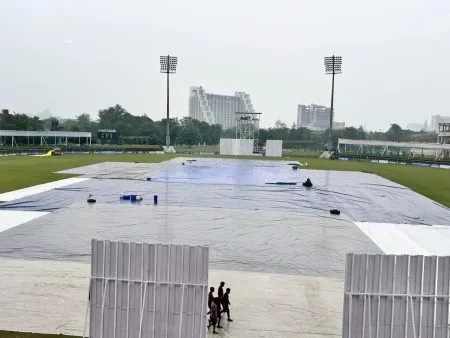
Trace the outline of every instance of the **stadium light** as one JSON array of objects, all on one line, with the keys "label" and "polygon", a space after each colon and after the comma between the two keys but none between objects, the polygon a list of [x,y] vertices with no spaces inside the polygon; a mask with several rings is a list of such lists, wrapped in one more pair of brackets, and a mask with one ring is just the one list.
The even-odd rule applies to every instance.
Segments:
[{"label": "stadium light", "polygon": [[328,150],[331,154],[332,144],[332,129],[333,125],[334,103],[334,80],[335,74],[342,74],[342,57],[333,55],[334,56],[326,57],[324,58],[325,72],[327,74],[332,74],[332,87],[331,96],[330,119],[329,133],[328,146]]},{"label": "stadium light", "polygon": [[161,73],[165,73],[167,77],[167,110],[166,131],[166,147],[170,146],[170,141],[169,118],[169,75],[172,74],[176,73],[177,61],[177,57],[176,57],[168,55],[166,56],[160,56],[160,67],[161,65],[160,71]]}]

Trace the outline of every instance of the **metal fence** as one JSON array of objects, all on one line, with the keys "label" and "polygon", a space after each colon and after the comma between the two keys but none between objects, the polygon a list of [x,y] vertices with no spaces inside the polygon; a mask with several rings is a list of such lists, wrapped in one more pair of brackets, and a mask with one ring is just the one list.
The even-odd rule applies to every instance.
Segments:
[{"label": "metal fence", "polygon": [[92,240],[92,258],[90,292],[90,338],[140,338],[144,337],[189,338],[206,338],[206,328],[208,269],[208,248],[179,245],[145,244]]},{"label": "metal fence", "polygon": [[450,257],[395,255],[381,255],[347,254],[344,296],[343,329],[343,338],[359,337],[368,338],[400,337],[443,338],[449,338],[449,295],[450,273]]}]

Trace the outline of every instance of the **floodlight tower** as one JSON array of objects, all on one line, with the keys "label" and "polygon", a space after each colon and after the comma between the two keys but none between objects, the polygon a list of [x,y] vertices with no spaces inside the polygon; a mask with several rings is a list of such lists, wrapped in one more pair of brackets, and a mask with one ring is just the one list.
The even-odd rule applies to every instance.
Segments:
[{"label": "floodlight tower", "polygon": [[326,74],[332,74],[332,85],[331,96],[330,119],[329,133],[328,142],[328,151],[331,152],[332,144],[332,134],[334,107],[334,82],[335,74],[342,74],[342,57],[333,55],[330,57],[325,57],[324,60]]},{"label": "floodlight tower", "polygon": [[167,108],[166,131],[166,146],[170,146],[170,141],[169,118],[169,75],[172,74],[176,73],[177,59],[177,57],[173,57],[173,56],[168,55],[166,56],[160,56],[160,64],[161,66],[160,71],[161,73],[165,73],[167,77]]},{"label": "floodlight tower", "polygon": [[259,127],[260,117],[261,113],[249,112],[235,112],[236,120],[236,139],[254,139],[254,151],[258,150]]}]

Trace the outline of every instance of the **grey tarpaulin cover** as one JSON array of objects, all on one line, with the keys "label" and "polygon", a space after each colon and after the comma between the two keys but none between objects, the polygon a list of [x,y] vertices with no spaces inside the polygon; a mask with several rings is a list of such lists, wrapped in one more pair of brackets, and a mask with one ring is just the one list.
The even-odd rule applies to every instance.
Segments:
[{"label": "grey tarpaulin cover", "polygon": [[[404,187],[372,174],[352,172],[338,172],[314,170],[292,170],[288,162],[220,159],[199,159],[193,162],[173,163],[166,168],[158,167],[156,172],[149,173],[154,167],[140,163],[106,163],[73,170],[91,176],[90,180],[6,203],[1,207],[6,209],[33,210],[51,210],[51,214],[13,228],[0,234],[0,255],[13,258],[74,260],[89,261],[91,238],[210,246],[210,263],[213,268],[222,269],[299,274],[303,275],[343,277],[345,252],[381,253],[380,249],[354,224],[354,220],[395,223],[449,224],[450,210]],[[315,185],[309,190],[301,186],[275,186],[265,184],[269,182],[302,182],[309,177]],[[139,193],[145,198],[140,202],[121,201],[119,197],[121,193]],[[93,193],[98,203],[89,206],[85,201],[89,193]],[[341,209],[341,216],[328,215],[331,208]],[[159,205],[153,205],[154,194],[159,195]],[[153,181],[147,181],[146,176],[151,176]]]},{"label": "grey tarpaulin cover", "polygon": [[[357,172],[345,172],[303,169],[294,171],[288,163],[283,161],[234,160],[229,159],[201,159],[197,161],[174,165],[156,172],[145,174],[146,166],[140,163],[112,164],[109,172],[107,162],[84,172],[94,179],[2,204],[1,208],[41,211],[51,211],[63,208],[77,202],[85,201],[89,193],[93,193],[98,203],[121,203],[119,196],[123,193],[140,193],[144,199],[139,204],[153,204],[153,195],[158,195],[161,203],[166,205],[195,207],[228,208],[250,210],[265,210],[290,211],[315,214],[327,214],[330,209],[338,209],[354,221],[385,223],[432,224],[450,225],[450,210],[407,188],[373,174]],[[306,189],[299,184],[295,186],[281,186],[266,184],[276,182],[303,182],[309,177],[314,185],[312,189]],[[80,168],[68,172],[82,173],[84,168]],[[152,177],[151,181],[146,180],[147,175]]]},{"label": "grey tarpaulin cover", "polygon": [[0,256],[14,258],[90,261],[90,239],[97,238],[128,241],[196,245],[208,246],[210,250],[210,267],[216,269],[285,273],[318,276],[343,277],[345,255],[347,251],[359,252],[382,253],[375,244],[349,220],[287,212],[230,209],[143,205],[134,207],[126,204],[94,204],[80,203],[0,233]]}]

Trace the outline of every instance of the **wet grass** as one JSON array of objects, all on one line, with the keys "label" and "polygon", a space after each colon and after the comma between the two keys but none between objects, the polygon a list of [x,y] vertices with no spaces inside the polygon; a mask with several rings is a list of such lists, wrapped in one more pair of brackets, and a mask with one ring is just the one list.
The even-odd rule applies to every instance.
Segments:
[{"label": "wet grass", "polygon": [[[303,159],[298,158],[299,162],[308,162],[310,169],[317,169],[347,171],[358,171],[372,173],[407,187],[414,191],[419,193],[445,206],[450,207],[450,170],[436,168],[422,167],[417,167],[410,165],[382,164],[353,161],[324,160],[315,158]],[[290,159],[294,160],[296,158],[292,157]]]},{"label": "wet grass", "polygon": [[44,334],[30,333],[25,333],[6,331],[0,331],[0,338],[80,338],[75,336],[57,335]]},{"label": "wet grass", "polygon": [[0,157],[0,193],[14,190],[75,176],[77,175],[56,174],[57,171],[108,161],[127,162],[138,162],[155,163],[164,161],[175,157],[175,155],[149,154],[114,154],[110,155],[100,154],[82,154],[78,155],[70,155],[47,157],[23,156]]},{"label": "wet grass", "polygon": [[[48,157],[17,156],[0,158],[0,193],[70,177],[77,175],[67,175],[57,174],[54,172],[76,167],[108,161],[127,162],[137,162],[154,163],[185,155],[153,154],[116,154],[112,155],[96,154],[84,154],[82,155],[71,155]],[[373,173],[395,182],[401,184],[450,208],[450,170],[399,165],[382,164],[352,161],[338,161],[324,160],[312,157],[305,157],[295,153],[290,156],[281,158],[284,160],[305,162],[309,163],[309,169],[317,169],[351,171],[360,171]],[[263,157],[243,157],[254,159],[268,159]]]}]

